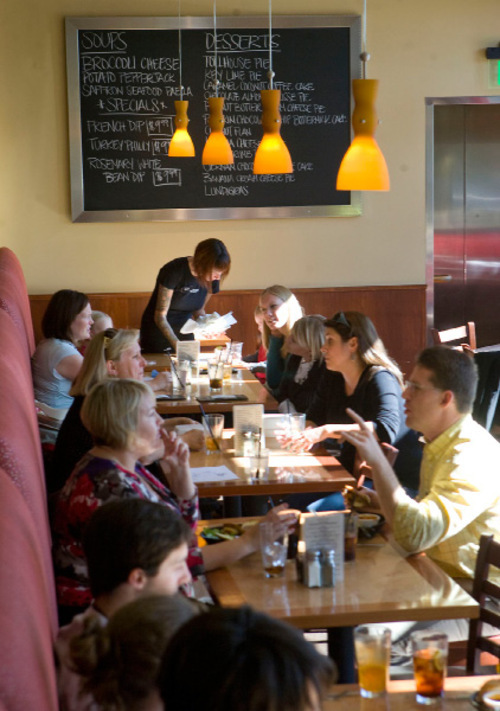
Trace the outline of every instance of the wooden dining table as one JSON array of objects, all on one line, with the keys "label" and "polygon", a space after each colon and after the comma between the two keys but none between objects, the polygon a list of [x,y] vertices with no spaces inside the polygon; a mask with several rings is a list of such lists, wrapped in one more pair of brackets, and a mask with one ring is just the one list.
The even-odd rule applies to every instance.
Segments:
[{"label": "wooden dining table", "polygon": [[[389,681],[386,695],[375,699],[363,699],[360,695],[358,685],[338,685],[331,688],[327,693],[322,707],[324,711],[421,711],[423,707],[416,701],[415,684],[414,680],[396,680]],[[499,677],[481,675],[479,676],[457,676],[445,678],[445,690],[444,697],[433,706],[441,711],[471,711],[478,707],[473,705],[473,698],[485,682]]]},{"label": "wooden dining table", "polygon": [[[208,454],[201,452],[191,452],[190,459],[191,469],[195,471],[195,479],[200,497],[273,495],[299,493],[330,492],[341,491],[347,484],[354,485],[355,481],[351,474],[342,466],[336,457],[327,455],[323,456],[309,453],[295,454],[282,449],[269,451],[269,473],[256,478],[255,473],[249,474],[249,458],[236,456],[232,444],[231,431],[226,429],[221,451]],[[196,468],[216,467],[226,466],[237,478],[222,482],[215,475],[213,481],[200,482],[196,481]]]},{"label": "wooden dining table", "polygon": [[[234,368],[230,379],[223,381],[222,390],[211,393],[209,384],[208,375],[204,373],[202,368],[199,376],[193,379],[192,384],[186,387],[185,391],[176,391],[175,396],[179,399],[160,399],[164,396],[170,397],[174,394],[172,388],[157,393],[157,411],[162,415],[191,415],[201,413],[198,398],[202,398],[202,407],[206,413],[230,413],[234,405],[255,404],[262,404],[265,412],[278,412],[278,404],[271,394],[247,368]],[[210,398],[207,402],[206,398]]]},{"label": "wooden dining table", "polygon": [[269,579],[265,577],[259,553],[255,554],[227,567],[208,573],[207,578],[213,596],[221,606],[232,607],[247,604],[304,630],[321,628],[327,630],[329,655],[337,662],[341,682],[354,681],[352,642],[352,627],[364,623],[435,620],[466,618],[478,618],[479,604],[424,554],[403,557],[390,543],[379,538],[376,542],[362,542],[357,544],[355,560],[344,563],[344,579],[333,588],[308,588],[298,582],[294,561],[287,561],[284,577]]}]

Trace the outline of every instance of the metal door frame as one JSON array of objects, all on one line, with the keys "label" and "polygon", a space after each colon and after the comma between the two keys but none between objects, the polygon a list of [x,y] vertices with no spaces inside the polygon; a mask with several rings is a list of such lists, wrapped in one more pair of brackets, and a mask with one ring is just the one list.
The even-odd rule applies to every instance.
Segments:
[{"label": "metal door frame", "polygon": [[425,98],[426,110],[426,188],[425,192],[426,210],[426,309],[427,334],[430,328],[434,326],[434,107],[440,105],[480,105],[500,104],[500,96],[470,96],[468,97],[429,97]]}]

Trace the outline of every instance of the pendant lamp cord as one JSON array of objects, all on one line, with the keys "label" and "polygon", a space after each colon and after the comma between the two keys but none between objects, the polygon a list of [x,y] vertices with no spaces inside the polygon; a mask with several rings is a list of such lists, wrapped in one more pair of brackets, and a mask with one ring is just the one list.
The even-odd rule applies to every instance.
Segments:
[{"label": "pendant lamp cord", "polygon": [[362,78],[366,80],[366,62],[370,59],[370,55],[367,51],[367,38],[366,23],[367,17],[367,0],[363,0],[362,30],[362,51],[360,55],[360,58],[362,62]]},{"label": "pendant lamp cord", "polygon": [[181,32],[181,0],[178,0],[178,34],[179,56],[179,78],[180,100],[183,101],[183,92],[184,88],[182,84],[182,55]]},{"label": "pendant lamp cord", "polygon": [[218,75],[218,69],[217,46],[217,35],[216,12],[216,0],[214,0],[213,5],[213,15],[214,37],[214,51],[215,71],[214,88],[216,97],[218,97],[218,88],[219,84]]},{"label": "pendant lamp cord", "polygon": [[272,0],[269,0],[269,73],[268,71],[269,83],[270,89],[273,89],[273,83],[274,73],[273,69],[272,46]]}]

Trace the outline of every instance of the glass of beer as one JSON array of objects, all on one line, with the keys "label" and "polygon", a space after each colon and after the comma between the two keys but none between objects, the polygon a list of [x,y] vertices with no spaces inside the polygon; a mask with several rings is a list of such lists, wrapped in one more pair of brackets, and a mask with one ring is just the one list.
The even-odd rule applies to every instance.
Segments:
[{"label": "glass of beer", "polygon": [[260,546],[263,566],[266,577],[271,578],[281,577],[284,573],[287,556],[288,543],[285,535],[278,537],[275,536],[275,528],[273,523],[264,521],[259,524]]},{"label": "glass of beer", "polygon": [[391,635],[390,629],[373,625],[363,625],[355,628],[354,635],[355,652],[361,696],[367,698],[374,698],[385,694],[386,690],[390,657]]},{"label": "glass of beer", "polygon": [[411,640],[414,670],[414,676],[416,684],[416,699],[418,703],[428,705],[436,702],[444,695],[444,680],[446,676],[448,652],[448,639],[445,633],[434,633],[430,631],[418,631],[411,634]]}]

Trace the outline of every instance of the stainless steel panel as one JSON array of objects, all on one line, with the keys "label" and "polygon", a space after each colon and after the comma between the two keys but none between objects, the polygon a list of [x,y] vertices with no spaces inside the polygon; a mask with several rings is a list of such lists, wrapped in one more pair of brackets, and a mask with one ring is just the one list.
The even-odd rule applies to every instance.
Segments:
[{"label": "stainless steel panel", "polygon": [[427,253],[428,323],[442,329],[472,320],[476,322],[479,346],[500,342],[500,310],[497,306],[500,295],[500,168],[500,97],[427,98]]},{"label": "stainless steel panel", "polygon": [[465,149],[464,142],[464,106],[436,106],[434,118],[434,303],[434,320],[437,328],[443,329],[464,323],[465,292],[464,267],[465,235],[464,220],[465,205],[464,196],[465,189],[464,162]]},{"label": "stainless steel panel", "polygon": [[466,189],[465,218],[466,241],[465,248],[466,270],[466,320],[475,320],[479,345],[500,342],[500,240],[500,105],[476,105],[465,107],[465,171]]}]

